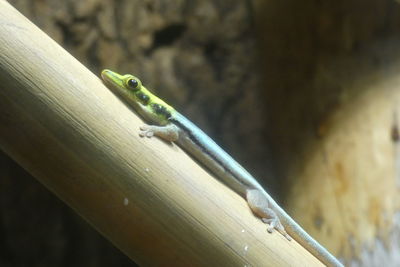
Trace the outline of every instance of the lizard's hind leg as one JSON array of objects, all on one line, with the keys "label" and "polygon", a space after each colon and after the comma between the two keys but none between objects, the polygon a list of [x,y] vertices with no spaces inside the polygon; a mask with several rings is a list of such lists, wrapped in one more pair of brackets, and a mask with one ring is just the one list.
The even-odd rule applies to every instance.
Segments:
[{"label": "lizard's hind leg", "polygon": [[249,206],[254,214],[261,219],[264,223],[269,224],[267,230],[270,234],[275,229],[288,239],[290,242],[291,237],[287,234],[275,211],[269,207],[269,203],[267,198],[263,192],[257,189],[250,189],[246,191],[246,198]]}]

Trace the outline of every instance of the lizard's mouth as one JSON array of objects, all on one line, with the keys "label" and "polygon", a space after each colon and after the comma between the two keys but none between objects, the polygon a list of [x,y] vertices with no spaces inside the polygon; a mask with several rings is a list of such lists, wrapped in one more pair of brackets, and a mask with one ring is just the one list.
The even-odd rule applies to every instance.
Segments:
[{"label": "lizard's mouth", "polygon": [[[105,69],[101,72],[101,76],[105,85],[116,95],[121,98],[125,101],[129,101],[132,97],[132,93],[128,90],[126,88],[124,82],[124,76],[110,70],[106,69]],[[136,104],[136,101],[131,102]]]},{"label": "lizard's mouth", "polygon": [[118,87],[119,86],[123,87],[123,81],[122,76],[110,70],[106,69],[105,69],[101,72],[101,76],[106,85],[110,85],[114,87]]}]

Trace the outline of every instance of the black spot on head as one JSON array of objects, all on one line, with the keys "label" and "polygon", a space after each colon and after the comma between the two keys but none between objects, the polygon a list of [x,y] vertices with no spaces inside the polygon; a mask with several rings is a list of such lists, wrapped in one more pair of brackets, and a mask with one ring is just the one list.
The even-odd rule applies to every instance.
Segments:
[{"label": "black spot on head", "polygon": [[137,93],[136,95],[141,102],[146,105],[147,105],[150,99],[151,98],[147,95],[141,92]]},{"label": "black spot on head", "polygon": [[171,116],[171,113],[169,111],[165,110],[164,115],[168,120]]},{"label": "black spot on head", "polygon": [[161,105],[157,104],[152,104],[152,107],[155,113],[159,114],[161,109]]},{"label": "black spot on head", "polygon": [[168,118],[171,116],[170,112],[166,109],[167,108],[159,104],[152,104],[152,107],[155,113],[160,115],[164,115],[167,119]]}]

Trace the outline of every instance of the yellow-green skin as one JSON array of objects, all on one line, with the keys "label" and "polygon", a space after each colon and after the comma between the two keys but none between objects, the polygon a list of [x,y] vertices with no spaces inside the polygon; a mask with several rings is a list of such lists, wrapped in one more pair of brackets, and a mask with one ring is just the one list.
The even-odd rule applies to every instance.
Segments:
[{"label": "yellow-green skin", "polygon": [[[101,75],[106,84],[111,88],[119,95],[125,99],[129,105],[132,105],[135,110],[148,121],[158,125],[165,125],[169,123],[168,119],[174,114],[176,113],[175,109],[153,94],[144,87],[138,78],[130,74],[122,75],[119,74],[110,70],[106,69],[102,71]],[[130,85],[133,84],[138,85],[134,87]]]}]

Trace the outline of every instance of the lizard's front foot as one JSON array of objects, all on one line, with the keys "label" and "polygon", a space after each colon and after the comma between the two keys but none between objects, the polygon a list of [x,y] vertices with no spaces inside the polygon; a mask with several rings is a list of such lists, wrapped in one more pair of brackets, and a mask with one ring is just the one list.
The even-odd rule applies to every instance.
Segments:
[{"label": "lizard's front foot", "polygon": [[179,136],[179,130],[175,125],[171,124],[164,126],[145,125],[140,127],[140,130],[139,135],[142,137],[146,137],[150,138],[154,136],[157,136],[161,138],[166,141],[173,142],[177,140]]},{"label": "lizard's front foot", "polygon": [[141,125],[139,135],[142,137],[146,137],[150,138],[154,136],[154,129],[153,131],[152,126],[146,125],[142,126]]}]

